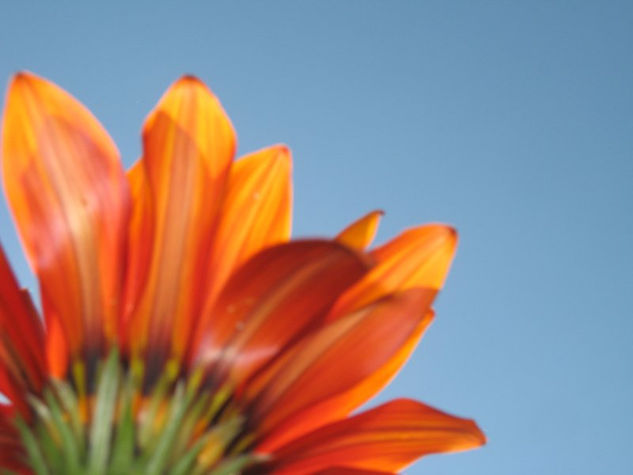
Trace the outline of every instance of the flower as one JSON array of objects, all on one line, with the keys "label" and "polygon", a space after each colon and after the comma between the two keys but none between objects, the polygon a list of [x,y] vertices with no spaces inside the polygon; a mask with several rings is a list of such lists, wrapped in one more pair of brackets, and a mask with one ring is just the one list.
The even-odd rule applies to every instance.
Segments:
[{"label": "flower", "polygon": [[59,87],[30,73],[19,73],[9,85],[1,137],[4,188],[29,262],[39,280],[44,325],[27,291],[21,290],[4,254],[0,251],[0,391],[11,401],[0,411],[0,466],[11,470],[44,473],[372,473],[397,471],[425,454],[475,448],[486,440],[473,421],[452,416],[415,401],[400,399],[350,416],[389,381],[407,359],[434,316],[431,305],[449,269],[458,237],[452,228],[435,224],[410,229],[382,246],[367,251],[382,213],[373,211],[346,228],[335,239],[290,240],[291,152],[283,145],[268,147],[235,161],[236,135],[217,98],[198,80],[187,75],[172,85],[146,120],[143,130],[143,157],[126,173],[122,168],[115,145],[91,113]]}]

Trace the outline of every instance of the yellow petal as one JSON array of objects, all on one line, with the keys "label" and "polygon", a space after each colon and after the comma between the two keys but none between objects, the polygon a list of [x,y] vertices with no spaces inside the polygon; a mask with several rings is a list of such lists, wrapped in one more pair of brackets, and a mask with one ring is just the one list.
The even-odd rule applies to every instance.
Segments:
[{"label": "yellow petal", "polygon": [[380,220],[384,213],[382,210],[374,210],[354,222],[344,229],[336,238],[339,241],[353,248],[362,249],[368,248],[374,238],[377,231]]}]

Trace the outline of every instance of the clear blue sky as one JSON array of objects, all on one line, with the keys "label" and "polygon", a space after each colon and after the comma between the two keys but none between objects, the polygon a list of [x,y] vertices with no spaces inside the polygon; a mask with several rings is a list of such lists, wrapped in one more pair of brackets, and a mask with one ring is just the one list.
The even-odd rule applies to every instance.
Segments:
[{"label": "clear blue sky", "polygon": [[[633,474],[632,434],[633,414],[633,216],[633,2],[359,1],[95,2],[7,2],[0,17],[0,79],[5,82],[14,71],[25,68],[54,80],[84,102],[105,125],[118,144],[127,166],[139,155],[141,121],[170,82],[185,72],[199,75],[219,95],[238,132],[241,154],[275,142],[289,143],[294,153],[295,235],[331,235],[356,216],[377,207],[387,210],[379,241],[419,222],[440,221],[454,224],[462,234],[458,257],[437,306],[438,316],[409,365],[380,399],[409,395],[455,413],[475,417],[489,436],[489,446],[476,452],[426,458],[408,472],[440,475]],[[34,288],[2,200],[0,212],[1,238],[24,283]]]}]

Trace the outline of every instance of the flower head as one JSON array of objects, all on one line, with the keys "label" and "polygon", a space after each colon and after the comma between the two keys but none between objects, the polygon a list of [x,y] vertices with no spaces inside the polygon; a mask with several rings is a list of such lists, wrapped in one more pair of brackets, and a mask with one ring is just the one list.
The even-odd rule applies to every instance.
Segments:
[{"label": "flower head", "polygon": [[29,262],[39,281],[43,323],[26,290],[21,290],[0,249],[0,390],[11,402],[0,411],[0,466],[10,470],[40,473],[380,473],[397,471],[425,454],[466,449],[483,444],[486,438],[472,421],[455,417],[405,398],[351,416],[354,411],[387,384],[409,356],[433,317],[432,303],[447,274],[458,238],[452,228],[435,224],[410,229],[384,245],[368,250],[382,212],[368,213],[332,239],[290,240],[291,192],[291,151],[278,144],[233,161],[237,138],[218,100],[199,80],[188,76],[177,81],[165,94],[143,125],[143,157],[125,173],[115,145],[91,113],[62,89],[32,74],[20,73],[12,80],[7,97],[2,130],[2,166],[5,191]]}]

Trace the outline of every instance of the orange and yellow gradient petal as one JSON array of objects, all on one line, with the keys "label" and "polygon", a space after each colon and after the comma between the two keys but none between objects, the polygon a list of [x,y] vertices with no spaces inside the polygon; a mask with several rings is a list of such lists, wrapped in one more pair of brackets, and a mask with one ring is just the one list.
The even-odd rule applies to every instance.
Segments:
[{"label": "orange and yellow gradient petal", "polygon": [[117,339],[122,284],[125,260],[125,237],[129,215],[130,201],[128,186],[115,145],[91,113],[67,93],[51,83],[31,74],[22,73],[16,75],[9,88],[2,130],[2,165],[5,191],[31,266],[39,278],[43,306],[47,324],[61,328],[72,359],[84,359],[89,363],[104,352],[106,345]]},{"label": "orange and yellow gradient petal", "polygon": [[[138,302],[129,318],[131,352],[136,355],[145,354],[152,365],[160,365],[172,356],[182,358],[202,304],[204,285],[207,275],[207,257],[236,146],[236,138],[231,123],[215,96],[197,79],[186,76],[170,87],[146,121],[143,131],[143,173],[137,172],[134,180],[148,179],[146,184],[136,183],[142,203],[136,213],[147,212],[150,216],[136,216],[135,234],[130,240],[130,254],[145,253],[148,243],[138,234],[152,230],[151,255],[137,263],[147,268],[137,270],[144,283]],[[147,187],[150,197],[143,196],[142,187]]]}]

